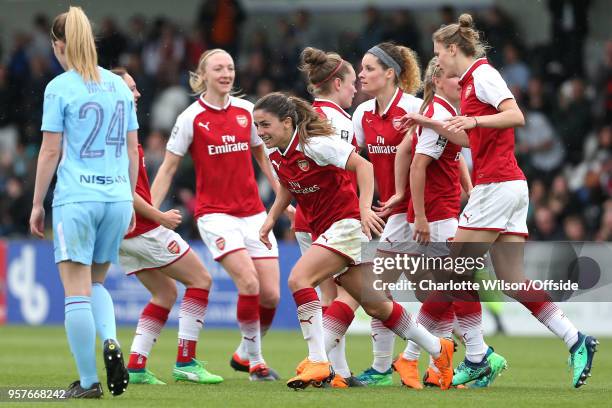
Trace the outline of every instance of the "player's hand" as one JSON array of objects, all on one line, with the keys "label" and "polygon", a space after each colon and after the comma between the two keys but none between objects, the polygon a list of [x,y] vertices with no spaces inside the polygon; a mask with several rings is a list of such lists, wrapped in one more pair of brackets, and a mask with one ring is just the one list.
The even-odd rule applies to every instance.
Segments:
[{"label": "player's hand", "polygon": [[477,125],[476,119],[474,117],[462,116],[457,116],[450,118],[446,119],[443,127],[448,130],[452,132],[459,133],[459,132],[475,128]]},{"label": "player's hand", "polygon": [[273,228],[275,223],[268,215],[265,220],[259,232],[259,238],[261,242],[265,245],[267,249],[271,250],[272,249],[272,245],[269,240],[269,235]]},{"label": "player's hand", "polygon": [[169,229],[173,230],[179,226],[182,221],[182,216],[179,210],[172,209],[162,213],[159,223],[163,226]]},{"label": "player's hand", "polygon": [[44,239],[45,209],[41,206],[34,206],[32,209],[31,215],[29,223],[31,234],[38,238]]},{"label": "player's hand", "polygon": [[135,230],[136,224],[136,216],[135,211],[132,211],[132,213],[129,225],[127,230],[126,235],[131,233]]},{"label": "player's hand", "polygon": [[386,202],[378,201],[379,206],[373,206],[374,209],[379,217],[384,218],[388,215],[393,208],[404,201],[404,192],[400,193],[397,193],[391,196]]},{"label": "player's hand", "polygon": [[290,227],[293,231],[295,227],[295,216],[296,210],[294,206],[290,205],[285,209],[284,213],[290,221]]},{"label": "player's hand", "polygon": [[362,230],[367,237],[371,240],[373,235],[380,236],[384,229],[385,223],[375,212],[368,208],[361,211],[361,218]]},{"label": "player's hand", "polygon": [[430,241],[430,232],[428,220],[425,216],[421,216],[415,218],[413,238],[416,242],[423,245],[427,245]]},{"label": "player's hand", "polygon": [[404,132],[413,126],[418,125],[422,126],[426,126],[430,119],[423,115],[415,112],[406,113],[406,114],[400,118],[400,132]]}]

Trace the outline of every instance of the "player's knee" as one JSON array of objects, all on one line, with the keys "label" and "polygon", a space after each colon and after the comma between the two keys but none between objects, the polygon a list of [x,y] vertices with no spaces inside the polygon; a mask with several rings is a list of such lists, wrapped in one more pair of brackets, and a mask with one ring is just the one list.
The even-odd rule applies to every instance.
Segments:
[{"label": "player's knee", "polygon": [[364,310],[369,316],[383,320],[387,317],[382,315],[384,315],[386,303],[382,302],[363,302],[361,305]]},{"label": "player's knee", "polygon": [[289,277],[287,282],[288,286],[291,291],[291,292],[295,292],[299,290],[309,286],[302,277],[292,271],[292,272]]},{"label": "player's knee", "polygon": [[202,268],[202,269],[198,271],[191,277],[190,282],[186,285],[189,287],[197,288],[201,289],[210,290],[212,283],[212,279],[210,275],[206,269]]},{"label": "player's knee", "polygon": [[154,294],[151,300],[151,302],[156,304],[167,309],[171,309],[176,302],[178,294],[177,293],[177,289],[175,285],[169,285],[162,290]]},{"label": "player's knee", "polygon": [[259,282],[256,275],[254,271],[251,273],[245,273],[237,278],[236,283],[237,288],[238,286],[238,291],[242,294],[252,295],[259,294],[260,289],[259,286]]},{"label": "player's knee", "polygon": [[268,291],[265,293],[261,292],[260,295],[260,305],[266,308],[275,308],[278,304],[280,300],[280,294],[278,290],[274,290],[276,291]]}]

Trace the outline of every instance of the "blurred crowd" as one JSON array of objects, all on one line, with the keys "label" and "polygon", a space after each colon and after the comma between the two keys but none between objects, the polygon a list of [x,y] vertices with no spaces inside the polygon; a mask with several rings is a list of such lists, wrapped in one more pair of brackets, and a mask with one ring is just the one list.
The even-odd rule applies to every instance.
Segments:
[{"label": "blurred crowd", "polygon": [[[612,39],[600,45],[596,63],[591,67],[584,67],[585,43],[588,37],[588,2],[550,1],[546,4],[551,17],[551,43],[527,47],[523,41],[524,37],[511,17],[498,7],[472,12],[490,47],[489,59],[500,71],[515,95],[526,117],[526,126],[516,131],[516,154],[530,184],[530,231],[532,240],[612,240],[612,155]],[[189,70],[195,69],[200,54],[208,48],[221,47],[231,52],[237,63],[236,87],[251,101],[272,91],[283,90],[307,97],[304,81],[297,69],[299,53],[306,46],[316,46],[337,51],[358,69],[361,57],[368,48],[381,41],[390,40],[406,45],[417,51],[424,66],[431,56],[430,34],[440,25],[455,22],[459,12],[448,5],[438,11],[439,23],[428,27],[417,26],[418,14],[406,9],[381,11],[373,7],[364,9],[363,25],[351,31],[330,32],[320,29],[308,11],[300,10],[291,15],[280,15],[275,26],[265,29],[256,24],[247,33],[244,22],[258,17],[247,15],[238,0],[204,0],[191,25],[163,17],[150,20],[138,15],[132,16],[126,26],[120,26],[111,18],[102,19],[96,27],[99,50],[99,64],[104,67],[124,66],[136,80],[142,96],[138,103],[139,135],[144,147],[151,181],[163,159],[166,141],[178,114],[193,101],[187,83]],[[41,142],[40,128],[44,89],[49,80],[62,71],[50,48],[50,16],[36,15],[30,26],[13,35],[10,49],[0,50],[0,237],[23,237],[27,235],[38,150]],[[187,238],[198,238],[191,215],[194,205],[194,170],[189,160],[184,160],[164,207],[181,208],[185,221],[179,230]],[[277,225],[277,238],[289,240],[293,237],[286,220]],[[271,190],[261,176],[260,190],[266,206],[274,200]],[[368,98],[358,93],[354,106]]]}]

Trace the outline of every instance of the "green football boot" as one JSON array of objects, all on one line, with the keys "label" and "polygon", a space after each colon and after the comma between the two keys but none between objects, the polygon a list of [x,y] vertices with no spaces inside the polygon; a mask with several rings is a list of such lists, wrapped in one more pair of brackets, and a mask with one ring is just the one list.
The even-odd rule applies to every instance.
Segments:
[{"label": "green football boot", "polygon": [[175,366],[173,369],[173,378],[177,381],[183,381],[204,384],[217,384],[223,382],[223,378],[222,377],[211,373],[204,368],[204,363],[196,359],[192,359],[192,364],[184,366]]}]

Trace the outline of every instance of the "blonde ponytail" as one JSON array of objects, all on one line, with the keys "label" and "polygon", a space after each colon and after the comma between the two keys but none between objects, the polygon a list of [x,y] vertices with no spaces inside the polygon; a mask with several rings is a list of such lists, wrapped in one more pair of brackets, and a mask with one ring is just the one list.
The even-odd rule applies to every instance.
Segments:
[{"label": "blonde ponytail", "polygon": [[421,88],[421,71],[417,55],[413,50],[407,47],[398,45],[391,42],[383,42],[372,48],[369,52],[373,52],[376,47],[384,52],[380,57],[376,54],[378,61],[383,68],[387,69],[391,68],[396,69],[384,62],[381,58],[385,53],[392,61],[388,62],[400,67],[401,72],[396,72],[396,78],[395,83],[403,91],[410,94],[416,94]]},{"label": "blonde ponytail", "polygon": [[481,40],[479,32],[474,28],[472,15],[465,13],[460,15],[457,23],[447,25],[440,28],[433,34],[432,38],[434,42],[438,42],[447,47],[454,43],[460,49],[465,56],[470,57],[479,58],[485,56],[486,52],[490,47]]},{"label": "blonde ponytail", "polygon": [[98,69],[98,60],[93,31],[89,20],[83,11],[80,7],[70,6],[68,12],[58,15],[54,21],[51,34],[53,39],[65,42],[65,51],[67,67],[74,70],[82,77],[85,82],[100,82],[100,75]]},{"label": "blonde ponytail", "polygon": [[423,113],[427,108],[427,107],[432,101],[434,97],[436,90],[434,79],[436,78],[440,78],[442,71],[438,64],[438,57],[433,57],[430,61],[425,72],[423,82],[423,102],[420,108],[419,113]]}]

